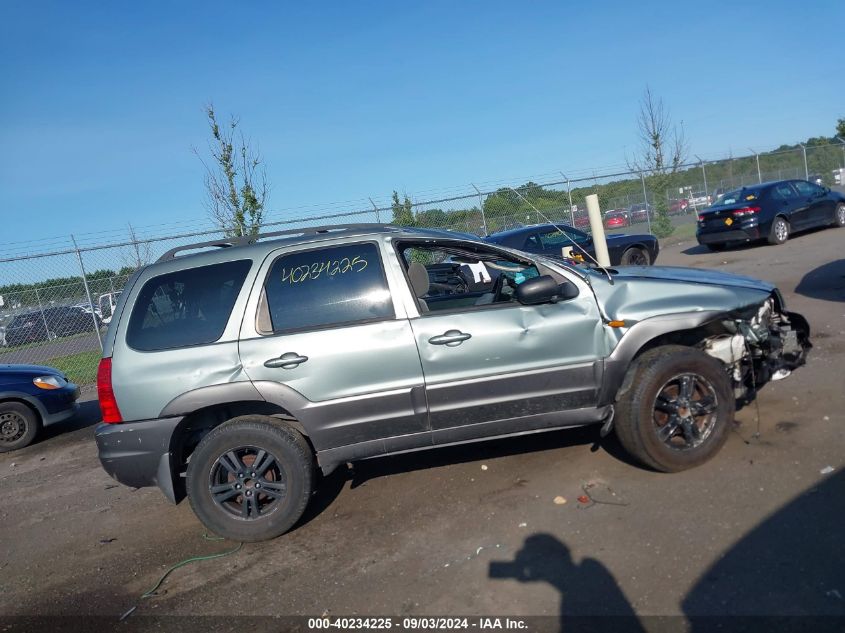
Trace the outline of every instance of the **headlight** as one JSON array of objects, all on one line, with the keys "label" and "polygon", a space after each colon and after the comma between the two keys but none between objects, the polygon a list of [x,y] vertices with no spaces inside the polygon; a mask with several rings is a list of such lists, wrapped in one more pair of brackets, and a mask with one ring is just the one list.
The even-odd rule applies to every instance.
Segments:
[{"label": "headlight", "polygon": [[33,384],[40,389],[51,390],[60,389],[67,385],[67,381],[59,376],[51,375],[46,376],[41,376],[33,379]]}]

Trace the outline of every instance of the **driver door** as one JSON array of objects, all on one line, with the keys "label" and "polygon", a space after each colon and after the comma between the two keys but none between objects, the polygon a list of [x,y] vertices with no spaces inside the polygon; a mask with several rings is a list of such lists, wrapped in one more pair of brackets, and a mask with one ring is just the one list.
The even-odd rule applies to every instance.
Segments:
[{"label": "driver door", "polygon": [[491,276],[504,275],[508,278],[502,286],[502,297],[492,304],[440,309],[435,301],[416,305],[418,315],[410,320],[422,364],[434,444],[556,426],[565,426],[567,420],[595,413],[602,331],[600,316],[593,296],[587,285],[576,278],[579,296],[556,304],[525,306],[505,297],[522,280],[541,274],[537,266],[518,263],[518,273],[492,269]]}]

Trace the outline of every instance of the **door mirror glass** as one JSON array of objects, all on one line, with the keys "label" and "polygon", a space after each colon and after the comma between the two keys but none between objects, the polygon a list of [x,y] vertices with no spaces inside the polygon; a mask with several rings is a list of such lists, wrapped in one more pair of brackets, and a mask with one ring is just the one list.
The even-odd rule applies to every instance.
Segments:
[{"label": "door mirror glass", "polygon": [[537,305],[547,303],[554,303],[559,301],[571,299],[578,296],[578,290],[576,286],[568,281],[559,284],[549,275],[541,275],[541,276],[526,280],[517,286],[515,294],[517,301],[524,305]]}]

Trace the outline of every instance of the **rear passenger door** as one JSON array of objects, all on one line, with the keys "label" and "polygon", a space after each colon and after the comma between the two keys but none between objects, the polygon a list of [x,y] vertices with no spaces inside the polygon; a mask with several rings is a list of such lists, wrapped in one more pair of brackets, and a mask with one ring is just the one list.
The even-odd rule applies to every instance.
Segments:
[{"label": "rear passenger door", "polygon": [[819,186],[809,182],[799,180],[794,183],[796,188],[806,202],[807,207],[806,220],[806,227],[826,225],[831,222],[834,216],[834,212],[835,204],[831,198],[825,195],[825,191]]},{"label": "rear passenger door", "polygon": [[422,444],[429,440],[423,374],[413,332],[402,307],[395,305],[384,268],[380,245],[376,240],[301,246],[274,253],[262,264],[242,325],[239,351],[244,370],[266,400],[297,405],[294,412],[318,450],[370,442],[370,454],[387,451],[382,439],[397,436],[417,436]]},{"label": "rear passenger door", "polygon": [[782,215],[788,218],[789,222],[793,229],[800,229],[807,221],[807,206],[802,198],[791,182],[781,182],[776,184],[772,187],[770,196],[773,204],[772,213],[765,218],[766,221],[772,221],[777,215]]}]

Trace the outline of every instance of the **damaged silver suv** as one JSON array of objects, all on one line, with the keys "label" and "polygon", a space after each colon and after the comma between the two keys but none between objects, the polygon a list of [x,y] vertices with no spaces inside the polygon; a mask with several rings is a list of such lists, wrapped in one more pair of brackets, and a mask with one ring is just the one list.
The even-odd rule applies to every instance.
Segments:
[{"label": "damaged silver suv", "polygon": [[782,297],[771,285],[749,278],[684,268],[624,267],[609,270],[570,264],[482,242],[463,235],[377,225],[351,225],[282,232],[176,248],[130,278],[111,319],[97,376],[104,422],[95,430],[102,465],[116,480],[133,487],[157,485],[173,503],[187,496],[199,520],[216,533],[240,541],[258,541],[280,535],[297,523],[314,491],[317,467],[324,474],[347,462],[390,454],[594,423],[606,434],[614,429],[622,445],[643,465],[665,472],[691,468],[713,457],[727,439],[737,402],[750,400],[761,385],[801,365],[810,346],[807,320],[785,310]]}]

